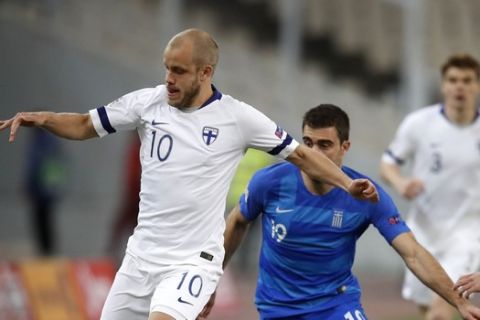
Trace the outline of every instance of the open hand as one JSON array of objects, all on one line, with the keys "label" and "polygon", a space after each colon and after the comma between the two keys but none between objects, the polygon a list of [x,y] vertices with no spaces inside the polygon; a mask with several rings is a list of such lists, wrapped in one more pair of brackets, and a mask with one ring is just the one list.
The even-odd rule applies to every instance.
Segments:
[{"label": "open hand", "polygon": [[423,181],[420,180],[416,178],[411,178],[406,180],[405,181],[400,188],[399,193],[404,197],[409,200],[411,200],[415,198],[419,195],[425,190]]},{"label": "open hand", "polygon": [[461,315],[462,319],[469,320],[479,320],[480,318],[480,309],[477,307],[469,303],[466,303],[461,306],[457,307]]},{"label": "open hand", "polygon": [[0,131],[1,131],[7,128],[10,128],[9,142],[13,142],[15,139],[15,135],[17,131],[20,126],[28,126],[26,127],[42,125],[43,119],[42,113],[38,112],[22,112],[17,114],[10,119],[6,120],[0,120]]}]

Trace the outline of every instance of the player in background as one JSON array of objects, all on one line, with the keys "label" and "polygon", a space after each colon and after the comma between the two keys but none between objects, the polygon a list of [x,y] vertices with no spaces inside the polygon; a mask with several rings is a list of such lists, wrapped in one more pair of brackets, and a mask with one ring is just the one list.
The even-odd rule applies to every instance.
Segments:
[{"label": "player in background", "polygon": [[[458,295],[453,289],[453,283],[433,256],[419,244],[400,216],[396,207],[386,192],[377,184],[380,200],[376,203],[360,201],[351,197],[342,189],[307,175],[302,169],[284,162],[258,171],[254,176],[239,203],[228,216],[225,234],[225,266],[241,242],[251,222],[258,218],[262,219],[263,239],[259,262],[259,271],[255,301],[261,320],[283,319],[288,320],[336,320],[340,319],[355,320],[367,319],[361,304],[361,290],[358,281],[351,270],[354,261],[356,241],[372,223],[391,246],[395,249],[415,275],[459,310],[465,319],[480,319],[480,310]],[[338,107],[327,103],[310,110],[305,114],[302,127],[304,145],[327,156],[352,179],[368,179],[364,175],[342,164],[344,156],[350,148],[348,115]]]},{"label": "player in background", "polygon": [[258,149],[294,163],[315,178],[337,186],[359,199],[377,201],[378,195],[374,185],[367,179],[351,179],[327,158],[301,145],[263,114],[251,106],[222,93],[212,85],[213,74],[218,61],[218,47],[211,35],[199,29],[188,29],[174,36],[168,43],[164,52],[164,64],[166,69],[165,84],[129,93],[107,105],[94,109],[85,114],[41,112],[20,112],[11,119],[0,122],[0,130],[10,128],[9,141],[13,142],[19,126],[39,126],[63,138],[78,140],[100,137],[122,130],[137,130],[141,141],[140,155],[142,170],[138,224],[128,242],[126,253],[103,308],[102,319],[110,320],[139,319],[162,320],[175,319],[196,319],[216,287],[221,275],[224,255],[223,234],[225,226],[224,213],[226,194],[237,165],[248,147]]},{"label": "player in background", "polygon": [[[448,58],[441,68],[441,87],[443,102],[417,110],[408,115],[400,125],[394,139],[383,156],[380,167],[381,175],[395,190],[412,203],[407,222],[419,241],[434,255],[452,279],[456,280],[462,275],[473,272],[478,269],[480,262],[480,166],[480,121],[478,115],[477,101],[479,90],[480,67],[478,61],[466,54],[458,54]],[[402,293],[404,298],[414,301],[419,307],[426,319],[453,319],[455,310],[445,301],[433,293],[407,270]],[[412,162],[410,174],[402,170],[401,166],[408,161]]]},{"label": "player in background", "polygon": [[24,187],[31,209],[31,218],[33,226],[33,231],[37,253],[41,256],[51,256],[55,255],[57,247],[56,234],[55,229],[56,213],[59,202],[64,195],[68,179],[68,161],[66,152],[60,139],[46,131],[39,128],[35,128],[30,132],[31,136],[28,146],[28,151],[26,159],[26,175]]}]

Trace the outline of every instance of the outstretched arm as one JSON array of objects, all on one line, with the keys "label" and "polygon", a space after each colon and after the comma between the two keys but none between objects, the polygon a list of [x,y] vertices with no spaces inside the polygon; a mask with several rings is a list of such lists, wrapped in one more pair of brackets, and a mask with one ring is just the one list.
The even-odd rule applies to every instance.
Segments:
[{"label": "outstretched arm", "polygon": [[317,180],[325,182],[341,188],[347,191],[354,197],[364,200],[369,200],[374,202],[378,201],[379,197],[378,193],[372,182],[367,179],[357,179],[353,180],[343,173],[337,165],[320,152],[311,149],[303,145],[299,145],[294,152],[289,155],[286,160],[290,161],[311,177]]},{"label": "outstretched arm", "polygon": [[455,285],[454,289],[458,291],[461,296],[468,298],[475,292],[480,292],[480,272],[476,272],[471,274],[465,275],[459,278]]},{"label": "outstretched arm", "polygon": [[400,167],[394,163],[388,163],[382,160],[380,167],[380,174],[383,179],[390,185],[401,195],[406,199],[411,200],[417,197],[424,190],[424,186],[422,181],[416,178],[408,178],[402,175],[400,171]]},{"label": "outstretched arm", "polygon": [[89,114],[67,113],[41,112],[22,112],[16,114],[13,118],[6,120],[0,121],[0,131],[10,127],[9,142],[14,142],[17,130],[21,126],[31,127],[32,126],[41,127],[60,137],[73,140],[84,140],[98,136],[92,122]]},{"label": "outstretched arm", "polygon": [[471,320],[480,319],[480,309],[472,305],[458,294],[454,290],[452,281],[438,262],[425,248],[418,243],[411,232],[401,234],[393,240],[392,245],[405,262],[407,266],[416,276],[420,280],[428,287],[434,291],[452,305],[458,309],[463,318]]}]

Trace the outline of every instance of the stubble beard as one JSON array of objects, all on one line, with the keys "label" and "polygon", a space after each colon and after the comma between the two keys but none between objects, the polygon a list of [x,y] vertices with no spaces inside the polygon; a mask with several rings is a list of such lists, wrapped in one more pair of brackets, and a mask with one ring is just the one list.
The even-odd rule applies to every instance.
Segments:
[{"label": "stubble beard", "polygon": [[182,100],[180,102],[176,103],[170,103],[171,106],[181,109],[185,108],[189,108],[193,106],[193,102],[198,95],[200,91],[200,86],[195,80],[187,91],[186,89]]}]

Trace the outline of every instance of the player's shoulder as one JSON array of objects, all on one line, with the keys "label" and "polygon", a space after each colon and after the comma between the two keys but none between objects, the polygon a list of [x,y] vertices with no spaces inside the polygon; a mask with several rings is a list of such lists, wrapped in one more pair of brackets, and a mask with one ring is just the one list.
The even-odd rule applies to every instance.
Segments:
[{"label": "player's shoulder", "polygon": [[147,100],[151,99],[152,100],[165,100],[167,97],[167,91],[166,86],[162,84],[155,87],[147,88],[146,88],[139,90],[139,96],[144,99]]},{"label": "player's shoulder", "polygon": [[232,111],[241,115],[246,113],[247,112],[252,110],[256,110],[256,108],[249,104],[243,101],[237,99],[227,94],[222,93],[222,97],[221,100],[222,106],[231,110]]},{"label": "player's shoulder", "polygon": [[264,174],[272,177],[275,176],[289,174],[294,172],[296,167],[292,164],[286,161],[283,161],[276,163],[268,166],[258,171],[260,171],[264,173]]},{"label": "player's shoulder", "polygon": [[435,105],[430,105],[413,111],[407,115],[405,119],[406,121],[423,123],[432,121],[435,117],[440,117],[441,115],[442,105],[440,104],[433,104]]},{"label": "player's shoulder", "polygon": [[254,175],[252,179],[256,184],[268,184],[273,185],[275,181],[283,178],[287,176],[295,173],[295,166],[290,163],[286,161],[282,161],[277,163],[270,165],[257,171]]},{"label": "player's shoulder", "polygon": [[155,95],[159,95],[164,94],[166,93],[166,89],[165,85],[157,85],[159,86],[152,87],[148,87],[135,90],[127,94],[128,95],[140,97],[140,98]]},{"label": "player's shoulder", "polygon": [[[371,181],[375,186],[380,196],[380,201],[388,199],[390,200],[391,198],[381,185],[376,181],[368,176],[353,169],[347,166],[342,166],[342,171],[348,176],[352,179],[367,179]],[[366,202],[364,203],[368,203],[370,202]]]},{"label": "player's shoulder", "polygon": [[344,165],[342,168],[341,168],[344,173],[352,179],[368,179],[372,181],[372,182],[376,184],[376,182],[372,179],[366,175],[350,167]]},{"label": "player's shoulder", "polygon": [[161,100],[166,98],[166,89],[165,85],[159,85],[155,87],[143,88],[128,93],[121,98],[127,101],[134,102],[140,102],[144,105],[152,103],[156,101]]}]

